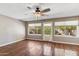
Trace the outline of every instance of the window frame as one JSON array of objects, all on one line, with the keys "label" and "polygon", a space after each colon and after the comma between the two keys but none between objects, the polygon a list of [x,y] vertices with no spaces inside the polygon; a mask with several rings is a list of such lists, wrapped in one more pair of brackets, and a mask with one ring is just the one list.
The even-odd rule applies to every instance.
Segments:
[{"label": "window frame", "polygon": [[[64,35],[56,35],[55,32],[55,27],[60,26],[58,25],[55,26],[55,22],[66,22],[64,21],[55,21],[54,24],[54,37],[63,37],[74,38],[79,38],[79,37],[75,36],[66,35],[62,36]],[[69,21],[78,21],[78,24],[76,25],[59,25],[62,26],[77,26],[75,27],[79,26],[79,21],[77,20],[66,20]],[[77,29],[76,30],[77,32]]]},{"label": "window frame", "polygon": [[[44,29],[45,30],[44,28],[44,24],[49,24],[47,23],[51,24],[51,29],[50,27],[52,33],[53,31],[52,26],[53,22],[43,22],[43,36],[45,33]],[[52,35],[54,33],[49,34]],[[47,34],[46,33],[46,35],[47,35]]]},{"label": "window frame", "polygon": [[[29,36],[30,35],[36,35],[41,36],[42,34],[43,33],[39,34],[30,34],[29,31],[30,27],[29,29],[29,24],[41,24],[42,27],[42,23],[29,23],[28,26],[28,32],[27,30]],[[41,29],[42,31],[42,28]]]}]

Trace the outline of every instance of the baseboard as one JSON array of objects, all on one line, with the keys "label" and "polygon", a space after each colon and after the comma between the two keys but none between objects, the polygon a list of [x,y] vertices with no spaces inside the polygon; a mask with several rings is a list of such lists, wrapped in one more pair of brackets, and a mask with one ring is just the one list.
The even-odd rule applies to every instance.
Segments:
[{"label": "baseboard", "polygon": [[53,41],[55,40],[51,41],[41,40],[36,40],[38,39],[33,40],[32,38],[26,38],[26,40],[38,41],[45,42],[56,43],[64,44],[73,45],[78,45],[79,47],[79,44],[77,43],[66,42],[58,41]]},{"label": "baseboard", "polygon": [[1,47],[11,44],[24,40],[25,39],[22,39],[18,40],[11,42],[4,44],[0,45],[0,47]]}]

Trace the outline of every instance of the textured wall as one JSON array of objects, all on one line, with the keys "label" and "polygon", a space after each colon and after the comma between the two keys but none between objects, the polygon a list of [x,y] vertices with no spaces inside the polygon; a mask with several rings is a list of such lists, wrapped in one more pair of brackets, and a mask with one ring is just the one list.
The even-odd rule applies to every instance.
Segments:
[{"label": "textured wall", "polygon": [[25,28],[23,23],[19,21],[12,18],[8,18],[10,17],[0,15],[0,46],[3,46],[17,41],[23,40],[25,36]]}]

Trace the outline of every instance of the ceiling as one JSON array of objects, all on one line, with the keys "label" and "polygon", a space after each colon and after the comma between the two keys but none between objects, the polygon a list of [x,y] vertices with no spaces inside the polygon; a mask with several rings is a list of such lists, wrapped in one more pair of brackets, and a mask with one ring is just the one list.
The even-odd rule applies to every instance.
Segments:
[{"label": "ceiling", "polygon": [[37,20],[35,16],[32,12],[34,11],[34,9],[30,10],[26,7],[30,6],[32,6],[30,7],[38,5],[41,6],[41,9],[49,8],[52,10],[50,12],[46,13],[48,16],[41,16],[37,18],[40,19],[44,19],[55,18],[62,17],[75,16],[79,16],[79,3],[0,3],[0,14],[5,15],[9,17],[10,17],[21,20],[26,21]]}]

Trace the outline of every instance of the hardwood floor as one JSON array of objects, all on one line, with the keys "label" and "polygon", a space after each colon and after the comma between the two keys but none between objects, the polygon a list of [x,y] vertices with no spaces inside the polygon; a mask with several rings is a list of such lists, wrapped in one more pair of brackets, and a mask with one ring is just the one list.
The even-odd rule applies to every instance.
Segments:
[{"label": "hardwood floor", "polygon": [[77,45],[70,45],[66,44],[54,43],[46,42],[36,41],[28,40],[24,40],[10,45],[5,46],[0,48],[0,56],[78,56],[79,54],[79,46]]}]

